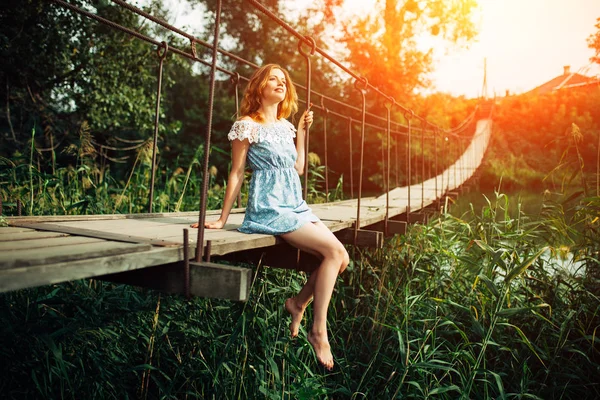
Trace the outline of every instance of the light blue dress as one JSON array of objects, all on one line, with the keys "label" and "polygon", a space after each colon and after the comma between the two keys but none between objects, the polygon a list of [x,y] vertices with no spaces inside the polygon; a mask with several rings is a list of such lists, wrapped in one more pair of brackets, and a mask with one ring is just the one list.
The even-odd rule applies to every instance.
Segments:
[{"label": "light blue dress", "polygon": [[294,126],[288,120],[282,119],[276,122],[268,124],[262,124],[252,121],[235,121],[228,135],[229,141],[249,139],[250,145],[247,155],[247,164],[253,171],[249,186],[248,201],[244,221],[238,230],[244,233],[257,233],[277,235],[294,231],[298,229],[306,223],[319,221],[303,199],[299,176],[294,167],[297,155],[294,139],[296,135]]}]

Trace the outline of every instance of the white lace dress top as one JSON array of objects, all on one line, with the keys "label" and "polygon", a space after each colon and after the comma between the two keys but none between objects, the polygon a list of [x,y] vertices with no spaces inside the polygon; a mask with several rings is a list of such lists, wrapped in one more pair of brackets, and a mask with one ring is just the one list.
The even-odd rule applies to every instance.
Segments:
[{"label": "white lace dress top", "polygon": [[307,222],[315,222],[319,220],[312,212],[302,197],[302,190],[300,180],[297,172],[294,168],[297,156],[294,140],[296,133],[294,126],[287,120],[282,119],[274,123],[262,124],[252,121],[235,121],[228,135],[229,140],[247,140],[251,143],[247,155],[247,163],[253,172],[249,188],[248,203],[244,220],[239,230],[245,233],[260,233],[276,235],[290,232],[299,228]]}]

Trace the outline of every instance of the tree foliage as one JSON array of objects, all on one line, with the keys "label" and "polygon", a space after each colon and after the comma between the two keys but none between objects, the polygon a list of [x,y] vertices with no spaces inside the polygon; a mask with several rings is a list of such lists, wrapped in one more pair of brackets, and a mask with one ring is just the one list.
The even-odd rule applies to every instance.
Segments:
[{"label": "tree foliage", "polygon": [[348,62],[374,86],[380,88],[397,99],[405,99],[410,96],[415,88],[427,87],[426,73],[430,72],[433,66],[433,51],[431,43],[442,44],[467,42],[475,36],[476,32],[471,18],[477,4],[475,0],[442,1],[394,0],[376,1],[375,11],[367,14],[355,20],[342,22],[343,34],[341,39],[348,50]]}]

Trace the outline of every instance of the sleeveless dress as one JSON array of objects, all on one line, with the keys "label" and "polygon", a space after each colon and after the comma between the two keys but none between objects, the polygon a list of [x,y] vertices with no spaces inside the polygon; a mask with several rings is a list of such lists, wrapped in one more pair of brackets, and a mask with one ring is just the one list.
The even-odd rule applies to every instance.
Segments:
[{"label": "sleeveless dress", "polygon": [[278,235],[295,231],[308,222],[316,222],[320,219],[314,215],[302,197],[300,178],[294,167],[297,155],[294,139],[296,135],[296,130],[290,122],[284,119],[280,119],[276,122],[268,124],[262,124],[252,121],[235,121],[228,135],[229,141],[249,139],[250,145],[247,155],[247,164],[253,172],[250,182],[247,205],[244,220],[238,231],[245,233],[258,233],[274,235]]}]

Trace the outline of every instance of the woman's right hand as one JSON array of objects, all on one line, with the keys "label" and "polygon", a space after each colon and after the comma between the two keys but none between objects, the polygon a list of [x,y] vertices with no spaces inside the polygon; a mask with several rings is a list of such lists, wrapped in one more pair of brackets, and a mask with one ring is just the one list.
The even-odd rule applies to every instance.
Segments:
[{"label": "woman's right hand", "polygon": [[[225,223],[219,219],[220,220],[212,221],[206,221],[204,225],[206,229],[221,229],[224,227]],[[197,223],[193,223],[195,224],[189,225],[193,228],[198,228],[199,224]]]}]

